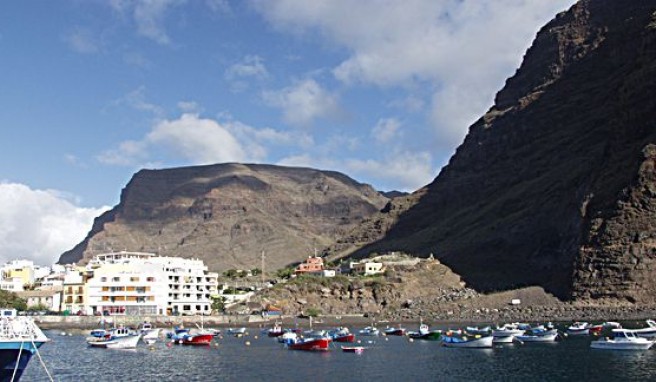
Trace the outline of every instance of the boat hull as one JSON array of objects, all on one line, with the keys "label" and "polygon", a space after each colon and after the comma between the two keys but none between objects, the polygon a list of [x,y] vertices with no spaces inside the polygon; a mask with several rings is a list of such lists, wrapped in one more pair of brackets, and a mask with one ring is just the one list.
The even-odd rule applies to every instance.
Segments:
[{"label": "boat hull", "polygon": [[551,334],[537,335],[525,335],[514,337],[518,340],[526,343],[527,342],[555,342],[557,338],[558,334],[556,333],[549,333]]},{"label": "boat hull", "polygon": [[346,352],[360,354],[364,352],[365,348],[361,346],[357,346],[349,347],[342,346],[341,348],[343,352]]},{"label": "boat hull", "polygon": [[[28,364],[32,356],[44,342],[34,342],[34,346],[31,342],[0,342],[0,381],[11,381],[13,375],[15,382],[19,380]],[[15,377],[14,375],[14,371],[16,368]]]},{"label": "boat hull", "polygon": [[632,351],[647,350],[654,346],[652,342],[644,342],[638,343],[630,342],[617,342],[610,340],[606,341],[602,340],[591,342],[590,346],[592,349],[611,350],[619,350]]},{"label": "boat hull", "polygon": [[420,333],[416,333],[408,334],[409,338],[421,340],[436,341],[440,340],[442,338],[442,334],[439,332],[428,332],[430,333],[418,334]]},{"label": "boat hull", "polygon": [[443,344],[445,347],[460,348],[493,348],[493,337],[491,336],[465,340],[460,339],[456,337],[447,337],[449,336],[443,338]]},{"label": "boat hull", "polygon": [[327,338],[319,338],[306,340],[300,342],[289,344],[288,347],[291,350],[320,351],[325,351],[329,350],[329,347],[331,340]]},{"label": "boat hull", "polygon": [[346,343],[351,343],[355,342],[355,336],[353,333],[349,333],[349,334],[335,336],[332,341]]},{"label": "boat hull", "polygon": [[214,338],[212,334],[197,334],[199,335],[195,335],[189,336],[187,337],[182,340],[182,345],[192,345],[196,346],[201,345],[209,345],[213,339]]}]

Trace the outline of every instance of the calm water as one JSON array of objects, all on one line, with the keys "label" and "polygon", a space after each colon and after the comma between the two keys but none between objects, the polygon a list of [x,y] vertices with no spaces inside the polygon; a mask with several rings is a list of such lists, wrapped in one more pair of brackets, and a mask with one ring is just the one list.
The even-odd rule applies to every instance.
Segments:
[{"label": "calm water", "polygon": [[[593,351],[589,347],[590,338],[570,338],[551,344],[504,345],[490,349],[453,349],[441,347],[439,342],[410,341],[403,337],[360,337],[364,345],[371,347],[362,354],[344,353],[337,348],[325,353],[318,353],[287,350],[273,339],[260,335],[255,339],[253,329],[250,337],[241,338],[228,337],[218,340],[219,346],[203,347],[168,346],[161,340],[151,350],[141,343],[137,350],[117,350],[88,348],[83,335],[61,336],[59,331],[45,332],[53,341],[41,347],[41,355],[50,372],[57,381],[305,381],[452,381],[484,381],[497,380],[512,381],[567,380],[590,381],[636,380],[656,380],[656,349],[643,352]],[[24,374],[22,381],[48,381],[43,368],[35,355]],[[250,347],[244,344],[250,340]]]}]

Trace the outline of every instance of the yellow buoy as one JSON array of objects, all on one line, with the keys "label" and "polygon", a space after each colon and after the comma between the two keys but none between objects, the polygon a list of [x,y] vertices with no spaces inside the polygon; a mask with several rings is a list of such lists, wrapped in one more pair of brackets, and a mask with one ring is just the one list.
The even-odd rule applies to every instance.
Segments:
[{"label": "yellow buoy", "polygon": [[250,341],[246,341],[245,344],[246,346],[250,346],[251,345]]}]

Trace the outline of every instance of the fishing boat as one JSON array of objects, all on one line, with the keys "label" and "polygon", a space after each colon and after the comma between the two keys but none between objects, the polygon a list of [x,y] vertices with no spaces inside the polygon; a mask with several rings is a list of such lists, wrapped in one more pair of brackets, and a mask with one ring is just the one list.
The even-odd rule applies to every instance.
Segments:
[{"label": "fishing boat", "polygon": [[355,334],[350,332],[348,328],[344,327],[341,327],[328,331],[327,334],[333,341],[338,342],[346,342],[350,343],[355,342]]},{"label": "fishing boat", "polygon": [[331,342],[331,339],[327,337],[318,337],[316,338],[297,338],[294,342],[287,344],[288,349],[293,350],[318,351],[327,351],[330,349],[329,346]]},{"label": "fishing boat", "polygon": [[567,328],[566,333],[570,336],[575,336],[588,335],[589,333],[589,327],[590,327],[589,323],[585,322],[575,322]]},{"label": "fishing boat", "polygon": [[267,330],[267,333],[268,337],[278,337],[285,333],[285,331],[279,323],[275,323],[273,327]]},{"label": "fishing boat", "polygon": [[241,336],[245,334],[246,333],[246,329],[245,327],[242,327],[238,328],[228,328],[227,331],[228,334],[236,336]]},{"label": "fishing boat", "polygon": [[88,345],[92,347],[116,349],[135,349],[141,337],[141,334],[129,328],[120,326],[109,330],[108,334],[100,338],[88,338],[87,341]]},{"label": "fishing boat", "polygon": [[196,330],[194,329],[189,332],[180,339],[177,343],[184,345],[209,345],[214,337],[212,333],[207,331],[201,330]]},{"label": "fishing boat", "polygon": [[458,348],[492,348],[493,344],[493,336],[482,336],[478,335],[474,336],[459,336],[453,335],[451,336],[442,336],[442,342],[443,346],[447,347]]},{"label": "fishing boat", "polygon": [[489,335],[491,331],[492,330],[490,326],[486,326],[481,328],[478,327],[468,326],[465,329],[467,333],[469,333],[473,335]]},{"label": "fishing boat", "polygon": [[363,353],[366,348],[362,346],[341,346],[341,348],[343,352],[347,352],[359,354]]},{"label": "fishing boat", "polygon": [[413,339],[430,340],[440,340],[442,336],[442,330],[430,330],[428,324],[421,323],[418,331],[412,331],[408,332],[408,337]]},{"label": "fishing boat", "polygon": [[142,337],[142,341],[148,345],[155,343],[159,337],[160,332],[160,328],[154,328],[151,323],[147,322],[143,322],[140,326],[139,330]]},{"label": "fishing boat", "polygon": [[523,335],[519,335],[514,338],[522,342],[555,342],[559,334],[557,329],[552,329],[548,330],[544,329],[532,329],[534,330],[526,331]]},{"label": "fishing boat", "polygon": [[649,339],[656,339],[656,322],[652,320],[647,320],[646,322],[648,326],[649,327],[637,329],[633,329],[633,332],[639,337],[641,337]]},{"label": "fishing boat", "polygon": [[31,358],[45,342],[50,341],[41,330],[34,322],[32,318],[16,315],[16,310],[12,309],[2,309],[0,312],[0,381],[18,381],[21,377]]},{"label": "fishing boat", "polygon": [[603,323],[589,326],[589,334],[594,335],[601,335],[605,328],[606,329],[621,328],[621,324],[616,322],[605,322]]},{"label": "fishing boat", "polygon": [[406,329],[400,326],[398,327],[389,327],[384,330],[385,335],[391,336],[392,335],[397,336],[401,336],[405,335],[406,331]]},{"label": "fishing boat", "polygon": [[620,350],[648,350],[653,346],[654,342],[642,337],[636,335],[635,330],[621,329],[612,329],[612,337],[605,337],[595,341],[591,342],[590,347],[593,349]]},{"label": "fishing boat", "polygon": [[358,331],[358,334],[362,336],[378,336],[380,333],[379,329],[373,326],[368,326]]},{"label": "fishing boat", "polygon": [[492,331],[493,343],[512,343],[515,337],[525,334],[525,330],[519,328],[520,324],[516,323],[508,323],[496,328]]}]

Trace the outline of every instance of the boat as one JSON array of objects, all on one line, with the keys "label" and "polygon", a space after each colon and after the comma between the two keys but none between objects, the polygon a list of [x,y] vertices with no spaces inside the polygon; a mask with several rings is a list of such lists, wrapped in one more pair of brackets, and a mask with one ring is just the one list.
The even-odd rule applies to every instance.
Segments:
[{"label": "boat", "polygon": [[368,326],[358,331],[358,334],[362,336],[378,336],[380,333],[379,329],[373,326]]},{"label": "boat", "polygon": [[31,317],[18,316],[15,309],[2,309],[0,312],[0,381],[18,381],[21,377],[31,358],[43,344],[49,341],[49,340],[37,325]]},{"label": "boat", "polygon": [[92,347],[116,349],[135,349],[141,337],[141,334],[129,328],[120,326],[109,330],[108,334],[100,338],[88,338],[87,343]]},{"label": "boat", "polygon": [[389,327],[384,330],[384,334],[389,336],[392,335],[397,336],[401,336],[405,335],[406,331],[406,329],[400,326],[398,327]]},{"label": "boat", "polygon": [[227,331],[228,334],[236,336],[240,336],[245,335],[246,331],[246,329],[245,327],[242,327],[238,328],[228,328]]},{"label": "boat", "polygon": [[408,337],[413,339],[430,340],[440,340],[442,336],[442,330],[430,330],[427,324],[421,323],[418,331],[412,331],[408,332]]},{"label": "boat", "polygon": [[288,331],[277,337],[278,342],[288,344],[296,342],[298,338],[298,334],[294,331]]},{"label": "boat", "polygon": [[589,327],[590,327],[589,323],[585,322],[575,322],[567,328],[566,333],[571,336],[588,335],[589,333]]},{"label": "boat", "polygon": [[467,326],[465,329],[467,333],[469,333],[473,335],[489,335],[491,331],[492,330],[490,326],[488,326],[481,328],[477,327]]},{"label": "boat", "polygon": [[534,330],[527,331],[522,335],[515,336],[515,340],[516,339],[522,342],[555,342],[559,334],[557,329],[548,329],[550,330],[542,329],[532,329]]},{"label": "boat", "polygon": [[155,343],[159,337],[160,332],[160,328],[154,328],[151,323],[145,322],[141,324],[139,330],[142,337],[142,341],[148,345]]},{"label": "boat", "polygon": [[603,323],[589,326],[589,334],[594,335],[599,335],[605,330],[603,329],[621,328],[621,324],[616,322],[605,322]]},{"label": "boat", "polygon": [[319,351],[328,351],[331,341],[331,339],[327,337],[319,337],[315,338],[298,338],[293,342],[286,345],[291,350]]},{"label": "boat", "polygon": [[333,341],[338,342],[346,342],[350,343],[355,342],[355,334],[350,332],[348,328],[344,327],[328,330],[327,334]]},{"label": "boat", "polygon": [[214,332],[209,330],[204,330],[203,328],[195,329],[176,328],[175,332],[170,336],[171,342],[175,344],[186,345],[209,345],[214,337]]},{"label": "boat", "polygon": [[620,350],[648,350],[653,346],[654,342],[642,337],[636,335],[635,330],[623,329],[612,329],[612,337],[605,337],[595,341],[591,342],[590,347],[593,349]]},{"label": "boat", "polygon": [[494,329],[491,334],[493,338],[493,343],[512,343],[515,337],[525,334],[525,329],[520,329],[518,323],[514,323],[508,324],[508,323]]},{"label": "boat", "polygon": [[363,353],[366,348],[362,346],[341,346],[341,348],[343,352],[347,352],[359,354]]},{"label": "boat", "polygon": [[279,323],[275,323],[273,327],[267,330],[267,333],[268,337],[278,337],[285,333],[285,331]]},{"label": "boat", "polygon": [[648,327],[645,328],[633,329],[633,332],[639,337],[641,337],[649,339],[655,339],[656,337],[656,322],[652,320],[647,320],[646,322],[648,326]]},{"label": "boat", "polygon": [[447,347],[458,348],[493,348],[493,336],[490,335],[486,336],[482,336],[478,335],[474,336],[459,336],[453,335],[451,336],[442,336],[442,342],[443,346]]}]

